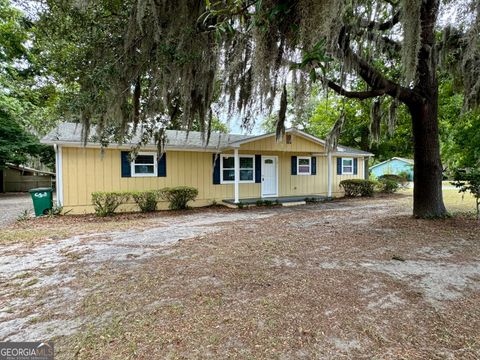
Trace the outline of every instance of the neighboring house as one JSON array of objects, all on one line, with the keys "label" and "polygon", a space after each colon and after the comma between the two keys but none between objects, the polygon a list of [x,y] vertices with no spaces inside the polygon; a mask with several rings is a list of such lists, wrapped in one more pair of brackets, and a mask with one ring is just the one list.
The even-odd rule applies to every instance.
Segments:
[{"label": "neighboring house", "polygon": [[54,187],[55,181],[55,173],[31,168],[29,167],[7,163],[5,167],[0,170],[0,192],[24,192],[34,188],[43,187]]},{"label": "neighboring house", "polygon": [[[100,152],[102,146],[91,137],[84,147],[81,137],[82,125],[64,123],[42,139],[42,143],[55,145],[57,169],[57,200],[67,209],[72,209],[73,213],[92,212],[91,193],[97,191],[110,191],[143,190],[184,185],[198,188],[199,194],[192,206],[201,206],[228,201],[232,203],[251,199],[287,197],[338,196],[342,194],[339,184],[342,179],[365,178],[365,160],[373,154],[339,145],[336,150],[327,154],[324,141],[296,129],[287,129],[283,141],[277,142],[274,134],[255,136],[212,133],[208,144],[204,143],[201,133],[180,131],[167,130],[167,141],[165,153],[161,156],[157,155],[156,146],[152,143],[142,148],[135,159],[131,163],[129,152],[138,141],[138,137],[127,144],[112,144]],[[166,204],[160,204],[161,209]]]},{"label": "neighboring house", "polygon": [[393,174],[408,173],[408,180],[411,181],[413,180],[413,170],[414,162],[413,160],[399,157],[394,157],[390,159],[377,164],[370,167],[370,173],[376,177],[387,174]]}]

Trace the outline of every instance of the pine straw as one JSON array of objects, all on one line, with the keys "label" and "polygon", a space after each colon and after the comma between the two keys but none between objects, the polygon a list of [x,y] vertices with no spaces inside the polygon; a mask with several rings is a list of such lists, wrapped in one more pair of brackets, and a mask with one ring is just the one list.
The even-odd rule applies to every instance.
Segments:
[{"label": "pine straw", "polygon": [[[446,263],[460,266],[477,262],[480,252],[477,222],[459,217],[441,221],[416,220],[411,218],[401,196],[372,200],[357,200],[324,205],[312,205],[291,209],[276,209],[277,216],[245,223],[233,222],[222,232],[182,241],[173,247],[174,252],[166,256],[154,257],[131,266],[105,265],[102,269],[84,277],[78,286],[96,290],[84,299],[75,316],[91,320],[76,336],[57,339],[58,359],[70,358],[73,351],[82,359],[127,358],[339,358],[396,358],[409,359],[454,357],[472,359],[480,355],[480,329],[479,290],[468,286],[458,289],[460,296],[439,302],[432,302],[417,278],[400,279],[382,272],[369,270],[357,265],[365,263],[405,264],[391,258],[396,255],[410,262],[425,260],[434,264]],[[478,284],[478,274],[469,285]]]}]

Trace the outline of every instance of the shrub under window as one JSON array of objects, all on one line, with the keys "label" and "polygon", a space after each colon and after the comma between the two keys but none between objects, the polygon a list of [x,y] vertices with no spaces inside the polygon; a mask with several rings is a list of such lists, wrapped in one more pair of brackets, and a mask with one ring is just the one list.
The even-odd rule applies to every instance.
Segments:
[{"label": "shrub under window", "polygon": [[373,196],[374,192],[374,188],[375,182],[370,180],[358,179],[351,179],[347,180],[340,181],[340,186],[345,190],[345,196],[349,197],[364,196]]},{"label": "shrub under window", "polygon": [[169,209],[174,210],[188,209],[188,202],[195,200],[198,195],[198,191],[196,188],[185,186],[179,186],[177,187],[167,188],[161,189],[159,193],[161,198],[169,202]]},{"label": "shrub under window", "polygon": [[125,192],[92,192],[92,203],[94,207],[96,215],[103,217],[110,216],[114,214],[116,209],[123,203],[127,202],[129,198],[129,194]]}]

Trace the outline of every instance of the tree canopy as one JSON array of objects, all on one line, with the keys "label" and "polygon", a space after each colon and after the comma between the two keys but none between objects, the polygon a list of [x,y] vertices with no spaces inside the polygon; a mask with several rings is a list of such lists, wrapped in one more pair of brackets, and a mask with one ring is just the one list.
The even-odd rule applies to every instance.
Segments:
[{"label": "tree canopy", "polygon": [[[195,122],[199,130],[209,133],[216,105],[223,105],[223,111],[240,114],[245,126],[249,126],[259,113],[277,111],[277,135],[281,138],[289,104],[299,114],[303,113],[314,83],[347,98],[369,100],[370,123],[368,127],[373,139],[378,140],[383,118],[390,133],[398,123],[396,113],[402,103],[412,120],[412,136],[414,143],[416,190],[414,196],[414,214],[421,216],[442,216],[446,213],[441,196],[442,165],[440,159],[438,132],[438,92],[437,65],[439,61],[454,79],[456,86],[463,89],[463,112],[478,106],[480,80],[480,44],[478,40],[480,25],[480,5],[478,1],[444,2],[460,15],[451,27],[439,26],[440,0],[267,0],[185,1],[118,0],[80,1],[48,0],[38,16],[36,39],[40,59],[47,63],[55,81],[64,89],[71,113],[86,125],[96,122],[100,137],[105,129],[115,129],[115,138],[120,141],[138,126],[156,138],[160,151],[164,142],[163,131],[173,121],[190,129]],[[329,147],[334,145],[345,124],[345,114],[341,111],[328,136]],[[387,105],[389,116],[382,116]]]},{"label": "tree canopy", "polygon": [[53,85],[40,86],[35,79],[35,57],[27,45],[31,38],[32,24],[21,11],[12,7],[8,0],[0,0],[0,167],[4,166],[8,161],[17,164],[24,164],[32,157],[41,157],[46,165],[52,165],[53,155],[53,149],[40,144],[36,135],[40,133],[42,129],[50,129],[45,121],[45,116],[46,109],[43,105],[50,100],[50,95],[56,92]]}]

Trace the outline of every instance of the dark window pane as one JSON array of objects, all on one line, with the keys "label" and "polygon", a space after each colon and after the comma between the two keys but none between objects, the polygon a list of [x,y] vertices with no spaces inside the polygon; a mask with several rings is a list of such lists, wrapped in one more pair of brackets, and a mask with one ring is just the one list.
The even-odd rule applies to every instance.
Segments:
[{"label": "dark window pane", "polygon": [[223,170],[223,181],[234,181],[234,170]]},{"label": "dark window pane", "polygon": [[253,179],[253,170],[240,170],[240,180],[243,181],[252,181]]},{"label": "dark window pane", "polygon": [[248,157],[240,157],[240,168],[249,169],[253,169],[253,158]]},{"label": "dark window pane", "polygon": [[135,165],[135,173],[138,174],[153,174],[154,172],[154,166],[152,165]]},{"label": "dark window pane", "polygon": [[273,160],[271,159],[267,159],[263,162],[266,164],[273,164]]},{"label": "dark window pane", "polygon": [[298,170],[299,173],[309,173],[310,171],[310,166],[306,165],[308,166],[303,165],[299,165]]},{"label": "dark window pane", "polygon": [[152,155],[138,155],[135,160],[135,163],[140,164],[154,164],[154,156]]},{"label": "dark window pane", "polygon": [[224,157],[223,159],[222,157],[223,164],[223,168],[234,168],[234,157]]},{"label": "dark window pane", "polygon": [[302,158],[301,158],[297,161],[299,161],[299,165],[309,165],[310,163],[310,159]]}]

